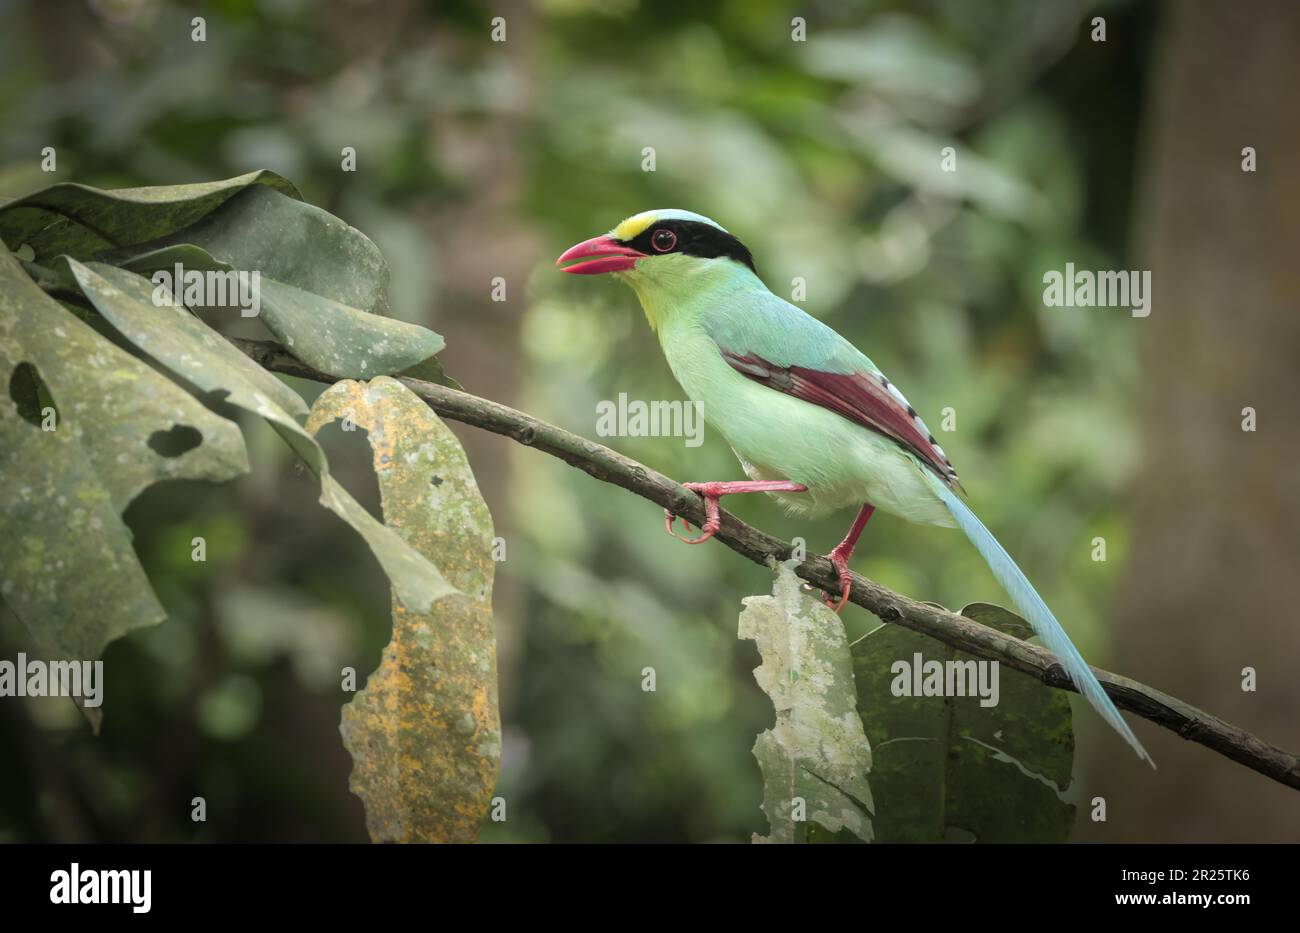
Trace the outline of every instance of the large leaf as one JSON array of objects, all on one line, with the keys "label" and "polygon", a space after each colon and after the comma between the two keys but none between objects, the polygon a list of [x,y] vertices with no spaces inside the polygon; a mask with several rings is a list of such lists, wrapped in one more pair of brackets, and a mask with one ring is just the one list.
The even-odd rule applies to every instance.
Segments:
[{"label": "large leaf", "polygon": [[103,252],[97,259],[142,272],[172,268],[257,271],[260,283],[260,318],[280,343],[300,360],[327,374],[345,378],[364,378],[401,372],[431,358],[445,346],[441,337],[427,328],[382,316],[388,309],[388,267],[374,243],[362,233],[323,210],[258,185],[240,193],[190,227],[133,247]]},{"label": "large leaf", "polygon": [[[400,373],[421,365],[434,367],[430,372],[441,373],[434,355],[445,346],[441,336],[426,328],[359,310],[319,294],[269,278],[267,273],[259,272],[260,317],[280,344],[299,359],[325,374],[345,378]],[[178,264],[186,270],[225,272],[241,268],[231,261],[220,259],[196,243],[180,243],[105,254],[115,260],[114,264],[149,277],[156,270],[166,270],[170,275]],[[201,309],[206,306],[188,301],[190,306]],[[322,263],[322,269],[330,268],[330,263]],[[246,264],[241,271],[253,271]]]},{"label": "large leaf", "polygon": [[[441,336],[424,328],[372,315],[316,295],[293,295],[296,289],[262,278],[261,316],[281,345],[322,372],[345,378],[359,375],[398,374],[460,388],[459,384],[446,374],[435,355],[445,345]],[[230,272],[235,267],[217,259],[197,244],[179,243],[155,248],[119,251],[108,255],[119,260],[114,264],[149,277],[158,269],[173,273],[178,264],[187,270]],[[186,303],[190,308],[205,309],[202,303]],[[240,310],[233,303],[228,309]]]},{"label": "large leaf", "polygon": [[771,827],[768,837],[754,836],[754,842],[796,842],[806,838],[806,821],[813,821],[830,831],[845,830],[866,842],[872,839],[873,802],[866,775],[872,769],[872,753],[856,711],[852,661],[841,621],[820,600],[804,594],[793,570],[796,562],[786,562],[775,569],[773,595],[746,597],[739,621],[739,637],[755,640],[763,662],[754,672],[758,684],[772,699],[776,716],[775,726],[759,735],[753,750],[764,776],[764,809]]},{"label": "large leaf", "polygon": [[0,237],[13,251],[25,244],[34,248],[36,261],[43,263],[62,253],[84,260],[103,250],[129,246],[149,241],[191,225],[235,195],[251,187],[271,188],[297,198],[297,189],[287,180],[269,171],[259,171],[220,181],[195,184],[106,190],[75,183],[60,183],[0,206]]},{"label": "large leaf", "polygon": [[[110,640],[166,618],[133,552],[130,532],[120,519],[121,512],[145,487],[165,479],[227,480],[249,469],[242,437],[236,425],[216,415],[160,373],[111,344],[36,286],[11,254],[0,245],[0,378],[9,389],[0,400],[0,476],[4,476],[3,525],[7,532],[0,536],[0,593],[30,633],[36,648],[51,659],[96,659]],[[52,396],[58,416],[54,431],[26,421],[12,394],[30,404],[33,379],[23,364],[31,365]],[[192,447],[177,454],[182,445],[167,446],[190,432]]]},{"label": "large leaf", "polygon": [[344,712],[340,731],[355,762],[350,787],[364,801],[371,838],[386,842],[467,842],[475,840],[497,780],[501,740],[497,701],[495,636],[490,604],[493,574],[491,518],[458,439],[427,406],[397,380],[382,376],[366,384],[352,381],[338,382],[317,399],[307,424],[311,431],[340,418],[368,432],[385,520],[413,547],[442,568],[448,578],[467,598],[441,600],[429,613],[413,613],[394,600],[392,636],[380,666]]},{"label": "large leaf", "polygon": [[[924,661],[965,662],[977,660],[940,642],[895,625],[883,625],[856,642],[853,649],[859,712],[876,754],[872,783],[880,808],[876,826],[879,842],[928,842],[961,839],[988,842],[1064,842],[1073,826],[1074,807],[1061,798],[1071,778],[1074,744],[1069,701],[1066,693],[1048,689],[1030,676],[1005,668],[999,669],[999,704],[984,708],[976,696],[896,696],[891,688],[898,676],[890,667],[901,660],[912,666],[918,653]],[[1001,607],[974,603],[961,614],[1019,638],[1033,635],[1028,623]]]},{"label": "large leaf", "polygon": [[152,285],[135,273],[99,263],[83,264],[65,257],[55,269],[78,288],[102,316],[136,347],[204,392],[223,394],[225,401],[265,418],[320,478],[321,503],[347,522],[363,537],[383,567],[403,603],[417,611],[427,611],[436,600],[456,592],[433,564],[403,541],[397,533],[376,520],[330,475],[325,455],[315,441],[289,412],[306,409],[301,399],[275,377],[267,373],[185,309],[151,303]]},{"label": "large leaf", "polygon": [[388,265],[375,244],[360,231],[322,209],[265,186],[251,186],[238,193],[193,224],[128,248],[108,251],[94,258],[120,266],[144,254],[180,244],[193,244],[234,269],[259,270],[263,276],[367,312],[384,315],[388,310]]},{"label": "large leaf", "polygon": [[433,356],[445,346],[441,336],[425,328],[387,317],[389,267],[370,238],[322,209],[303,202],[292,184],[271,172],[258,172],[223,181],[193,185],[107,190],[76,184],[59,184],[0,207],[0,237],[14,249],[30,244],[36,262],[47,265],[60,254],[84,261],[91,259],[139,271],[172,270],[179,261],[187,270],[234,269],[260,275],[261,319],[279,342],[299,359],[324,373],[343,378],[369,378],[379,374],[406,373],[447,382]]}]

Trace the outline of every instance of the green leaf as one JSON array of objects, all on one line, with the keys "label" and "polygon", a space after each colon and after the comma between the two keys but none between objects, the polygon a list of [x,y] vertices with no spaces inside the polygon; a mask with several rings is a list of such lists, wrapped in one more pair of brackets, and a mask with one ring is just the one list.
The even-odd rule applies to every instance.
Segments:
[{"label": "green leaf", "polygon": [[103,250],[137,245],[189,226],[237,194],[251,187],[274,189],[295,198],[301,197],[294,185],[270,171],[259,171],[220,181],[197,184],[106,190],[75,183],[60,183],[0,206],[0,238],[13,250],[26,243],[34,249],[36,262],[44,263],[63,253],[84,260]]},{"label": "green leaf", "polygon": [[281,345],[299,359],[322,372],[341,378],[364,378],[401,372],[429,360],[445,346],[441,336],[420,326],[382,316],[388,309],[388,267],[374,243],[359,231],[321,209],[257,185],[237,194],[192,226],[126,249],[106,251],[95,258],[143,273],[165,268],[170,273],[178,262],[186,269],[257,272],[260,285],[260,317]]},{"label": "green leaf", "polygon": [[[234,424],[216,415],[160,373],[111,344],[37,287],[12,255],[0,245],[0,378],[8,388],[0,402],[0,472],[6,484],[2,510],[5,534],[0,536],[0,595],[24,624],[36,647],[50,659],[89,660],[99,657],[107,643],[133,630],[161,622],[165,618],[132,548],[131,534],[119,516],[143,489],[162,480],[189,479],[224,481],[249,470],[242,435]],[[53,431],[24,419],[36,398],[35,377],[45,384],[57,412]],[[192,433],[190,449],[170,444]]]},{"label": "green leaf", "polygon": [[364,311],[383,315],[388,309],[387,293],[389,273],[386,261],[374,243],[360,231],[322,209],[264,186],[254,186],[237,193],[194,224],[134,245],[129,249],[109,250],[94,258],[119,266],[143,254],[181,244],[194,244],[234,269],[259,270],[263,276]]},{"label": "green leaf", "polygon": [[35,261],[46,266],[59,255],[104,262],[147,273],[181,264],[185,269],[258,272],[262,319],[277,340],[297,358],[320,371],[341,378],[368,378],[381,374],[401,373],[450,384],[434,357],[445,345],[440,335],[417,325],[387,318],[389,267],[370,238],[322,209],[303,202],[291,182],[265,171],[205,184],[107,190],[76,184],[58,184],[0,207],[0,237],[12,247],[31,246]]},{"label": "green leaf", "polygon": [[369,832],[375,842],[474,842],[497,781],[501,741],[497,700],[495,635],[491,609],[493,531],[491,518],[459,441],[427,405],[395,379],[381,377],[367,383],[339,382],[318,397],[306,427],[315,432],[331,421],[344,419],[367,432],[379,485],[385,522],[446,574],[467,599],[443,600],[430,613],[414,613],[393,601],[393,633],[380,667],[343,712],[341,732],[355,763],[350,787],[365,803]]},{"label": "green leaf", "polygon": [[366,541],[384,569],[403,603],[416,611],[428,611],[435,601],[457,592],[433,564],[404,542],[396,532],[377,521],[331,477],[323,451],[289,412],[305,413],[305,404],[292,390],[260,367],[183,308],[152,304],[152,284],[134,273],[98,262],[85,264],[65,257],[55,266],[128,341],[168,369],[205,392],[222,394],[226,402],[264,417],[318,476],[321,484],[321,503],[351,525]]},{"label": "green leaf", "polygon": [[754,836],[754,842],[795,842],[805,838],[806,821],[813,821],[831,832],[846,830],[862,840],[871,842],[874,807],[866,775],[872,768],[872,754],[855,707],[852,659],[841,622],[820,600],[803,594],[791,561],[775,567],[773,595],[746,597],[739,621],[739,637],[755,640],[763,662],[754,672],[759,685],[772,699],[776,715],[775,726],[759,735],[753,750],[764,777],[764,808],[771,828],[767,837]]},{"label": "green leaf", "polygon": [[[853,651],[859,711],[876,753],[873,787],[881,808],[876,827],[881,842],[930,842],[960,839],[987,842],[1061,842],[1068,837],[1074,822],[1074,807],[1061,798],[1071,779],[1074,746],[1069,699],[1062,691],[1050,690],[1028,675],[999,666],[997,706],[982,707],[978,696],[898,696],[893,688],[911,682],[917,654],[926,662],[970,662],[978,659],[896,625],[882,625],[855,643]],[[1033,634],[1028,622],[1001,607],[974,603],[961,614],[1019,638]],[[890,669],[898,662],[906,662],[908,669]]]},{"label": "green leaf", "polygon": [[395,375],[441,384],[457,390],[464,389],[460,383],[445,372],[437,356],[433,356],[416,365],[403,370]]}]

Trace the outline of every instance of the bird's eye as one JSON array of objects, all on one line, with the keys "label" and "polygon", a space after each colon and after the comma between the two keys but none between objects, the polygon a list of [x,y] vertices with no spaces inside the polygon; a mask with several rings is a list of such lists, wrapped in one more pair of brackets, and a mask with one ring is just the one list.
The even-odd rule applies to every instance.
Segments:
[{"label": "bird's eye", "polygon": [[653,248],[657,251],[662,253],[671,251],[675,246],[677,242],[677,236],[673,231],[665,228],[662,228],[655,231],[651,240]]}]

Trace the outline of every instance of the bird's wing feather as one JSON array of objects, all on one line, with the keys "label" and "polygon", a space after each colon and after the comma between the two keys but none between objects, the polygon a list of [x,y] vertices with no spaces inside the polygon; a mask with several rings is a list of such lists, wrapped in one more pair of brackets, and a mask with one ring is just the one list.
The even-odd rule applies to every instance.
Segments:
[{"label": "bird's wing feather", "polygon": [[771,301],[749,302],[738,311],[734,306],[701,322],[728,364],[743,376],[768,387],[825,408],[895,441],[938,475],[949,487],[960,488],[956,472],[937,442],[907,400],[867,357],[832,329],[773,295]]}]

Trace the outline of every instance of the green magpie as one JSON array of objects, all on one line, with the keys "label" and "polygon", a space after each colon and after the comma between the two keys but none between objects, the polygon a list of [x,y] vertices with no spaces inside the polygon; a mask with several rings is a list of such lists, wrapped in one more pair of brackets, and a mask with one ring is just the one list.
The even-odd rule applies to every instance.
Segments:
[{"label": "green magpie", "polygon": [[[655,210],[633,215],[607,233],[576,244],[556,260],[566,273],[611,274],[633,287],[677,381],[691,400],[701,403],[705,420],[727,440],[751,480],[684,484],[704,498],[707,518],[698,537],[682,540],[699,545],[720,528],[719,498],[744,491],[769,493],[794,514],[815,515],[849,507],[860,508],[848,534],[829,554],[842,586],[834,611],[841,611],[852,587],[847,561],[875,508],[911,521],[961,529],[986,561],[993,574],[1092,706],[1148,763],[1152,761],[1040,595],[995,538],[956,493],[965,492],[948,457],[903,394],[870,359],[832,329],[768,290],[757,274],[752,254],[736,237],[707,217],[685,210]],[[665,524],[672,535],[675,517],[668,511]]]}]

